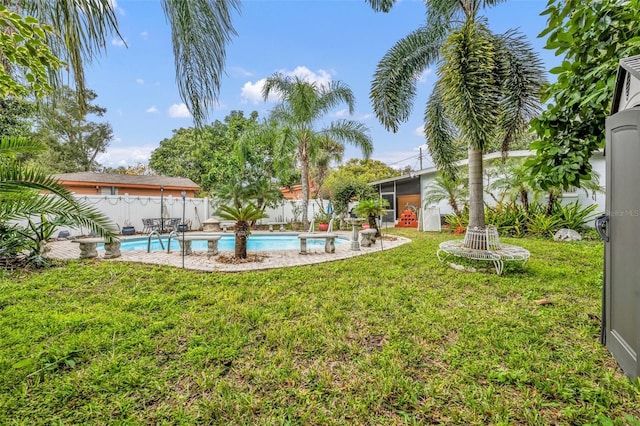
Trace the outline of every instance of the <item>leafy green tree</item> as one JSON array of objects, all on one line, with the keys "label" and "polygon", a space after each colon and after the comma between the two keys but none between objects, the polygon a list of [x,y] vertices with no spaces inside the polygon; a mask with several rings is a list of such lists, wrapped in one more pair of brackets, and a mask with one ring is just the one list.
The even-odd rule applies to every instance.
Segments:
[{"label": "leafy green tree", "polygon": [[49,145],[50,151],[46,154],[44,162],[48,165],[50,170],[57,172],[97,171],[102,168],[96,160],[97,154],[105,153],[110,141],[114,138],[110,123],[90,121],[88,116],[101,117],[106,113],[106,109],[91,103],[97,98],[97,94],[88,89],[83,98],[88,102],[85,108],[79,105],[73,90],[65,86],[59,91],[59,98],[56,103],[42,108],[37,118],[37,129],[35,137]]},{"label": "leafy green tree", "polygon": [[276,207],[284,197],[279,189],[280,186],[285,186],[286,182],[279,178],[280,173],[276,166],[275,143],[278,137],[280,129],[274,121],[270,120],[254,121],[243,127],[237,139],[234,156],[238,162],[237,171],[241,177],[251,200],[263,211],[267,207]]},{"label": "leafy green tree", "polygon": [[[246,118],[243,111],[233,111],[221,121],[216,121],[199,129],[191,128],[183,128],[175,130],[172,137],[161,141],[158,148],[151,153],[149,167],[156,173],[167,176],[180,176],[189,178],[202,187],[203,192],[210,192],[231,179],[238,171],[239,164],[235,153],[239,139],[244,131],[256,125],[258,120],[258,113],[254,111]],[[260,157],[255,155],[251,160],[256,160]]]},{"label": "leafy green tree", "polygon": [[51,91],[52,87],[49,83],[49,72],[56,72],[65,65],[58,57],[53,49],[47,45],[47,41],[56,40],[58,35],[51,26],[41,23],[32,16],[23,16],[9,9],[4,5],[0,5],[0,50],[2,58],[0,69],[0,99],[12,95],[23,97],[33,93],[39,99]]},{"label": "leafy green tree", "polygon": [[[198,127],[204,125],[208,109],[216,104],[224,65],[226,44],[235,33],[231,23],[232,10],[239,8],[239,0],[163,0],[162,5],[171,29],[176,75],[179,93],[192,115]],[[86,95],[84,68],[86,63],[90,62],[105,51],[112,34],[120,37],[113,0],[27,0],[11,3],[16,12],[33,16],[56,31],[55,36],[45,37],[52,54],[68,63],[79,97],[80,105],[84,106],[82,95]],[[63,78],[53,71],[50,75],[55,86],[59,87]],[[54,71],[58,68],[52,58],[45,56]],[[30,53],[24,56],[29,60]],[[45,39],[43,34],[40,39]]]},{"label": "leafy green tree", "polygon": [[15,96],[10,96],[5,98],[0,98],[0,137],[27,137],[31,136],[34,123],[34,119],[36,110],[36,106],[34,103]]},{"label": "leafy green tree", "polygon": [[[212,191],[213,196],[221,205],[218,211],[220,217],[236,221],[236,240],[235,244],[236,257],[246,258],[246,241],[249,234],[249,229],[257,220],[267,216],[263,213],[267,206],[276,206],[283,197],[276,184],[276,180],[271,178],[273,171],[272,136],[275,135],[276,129],[271,122],[258,122],[254,120],[241,126],[231,126],[228,132],[232,138],[236,139],[235,149],[230,157],[235,163],[234,167],[235,173],[227,177],[226,181],[215,187]],[[256,113],[253,118],[258,118]]]},{"label": "leafy green tree", "polygon": [[[0,229],[3,236],[0,240],[0,256],[19,258],[24,249],[30,250],[27,259],[41,260],[42,246],[53,230],[52,225],[63,223],[84,226],[106,238],[112,238],[116,231],[112,222],[91,206],[77,201],[69,191],[55,179],[36,168],[25,166],[16,160],[17,154],[45,150],[45,146],[28,140],[12,138],[0,138]],[[14,222],[26,219],[29,225],[25,227]],[[38,221],[34,222],[35,217]]]},{"label": "leafy green tree", "polygon": [[[479,15],[480,9],[500,1],[456,0],[425,0],[428,14],[426,24],[399,41],[387,52],[378,65],[372,83],[370,95],[376,116],[386,128],[395,132],[401,122],[407,120],[412,109],[418,78],[422,71],[437,63],[438,78],[425,109],[425,130],[429,151],[437,167],[447,174],[455,174],[454,164],[457,140],[462,141],[468,149],[470,210],[469,228],[485,228],[483,189],[483,152],[492,142],[499,141],[499,145],[506,148],[524,132],[530,119],[539,111],[539,93],[544,82],[542,65],[527,41],[513,30],[503,34],[494,34],[489,30],[486,19]],[[396,1],[389,0],[367,0],[377,10],[387,11]]]},{"label": "leafy green tree", "polygon": [[107,167],[103,169],[103,173],[121,174],[128,175],[140,175],[138,176],[147,175],[154,175],[148,165],[138,162],[136,165],[120,166],[116,168],[111,168]]},{"label": "leafy green tree", "polygon": [[347,214],[348,206],[351,201],[356,201],[368,199],[376,199],[378,195],[372,186],[365,183],[357,182],[346,182],[337,188],[335,194],[334,192],[333,205],[334,215],[343,216]]},{"label": "leafy green tree", "polygon": [[565,55],[562,64],[549,72],[558,76],[556,82],[546,88],[543,98],[548,107],[541,116],[531,122],[539,140],[530,146],[537,151],[537,156],[527,163],[542,189],[579,187],[581,180],[589,181],[591,176],[590,158],[593,151],[603,146],[605,138],[605,119],[609,114],[619,59],[640,53],[640,0],[603,0],[586,2],[577,0],[550,0],[544,13],[548,16],[547,27],[538,37],[547,36],[546,48],[555,51],[556,56]]},{"label": "leafy green tree", "polygon": [[388,166],[383,161],[368,159],[360,159],[352,158],[345,163],[330,171],[325,181],[324,190],[319,194],[324,198],[331,198],[337,188],[346,182],[353,182],[368,183],[402,175],[404,172],[409,173],[411,169],[402,171]]},{"label": "leafy green tree", "polygon": [[355,102],[351,89],[342,83],[334,81],[325,86],[306,81],[298,77],[290,77],[277,73],[267,79],[262,93],[265,100],[273,93],[277,93],[283,100],[272,110],[272,118],[281,125],[280,137],[275,141],[275,149],[279,162],[278,170],[290,170],[296,162],[301,168],[302,203],[303,207],[302,218],[303,226],[306,227],[308,222],[307,214],[310,195],[310,167],[317,159],[328,137],[337,144],[351,143],[362,150],[364,156],[368,158],[372,151],[372,142],[366,127],[357,121],[349,120],[332,121],[327,127],[315,130],[314,125],[334,108],[342,103],[347,105],[352,114]]},{"label": "leafy green tree", "polygon": [[217,215],[223,219],[235,221],[235,247],[234,254],[236,258],[243,259],[247,259],[247,240],[250,234],[250,227],[252,222],[267,217],[264,212],[252,203],[249,203],[241,207],[234,205],[223,205],[218,208]]},{"label": "leafy green tree", "polygon": [[332,171],[332,164],[338,163],[342,161],[345,146],[339,143],[327,136],[321,144],[320,149],[310,169],[310,178],[315,187],[316,201],[321,211],[325,210],[323,198],[330,198],[324,189],[325,182]]}]

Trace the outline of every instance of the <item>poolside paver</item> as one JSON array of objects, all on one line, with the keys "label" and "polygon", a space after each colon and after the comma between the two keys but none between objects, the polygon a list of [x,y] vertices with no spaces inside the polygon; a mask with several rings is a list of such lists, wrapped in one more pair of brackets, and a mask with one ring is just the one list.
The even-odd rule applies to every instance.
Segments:
[{"label": "poolside paver", "polygon": [[[218,256],[209,256],[206,250],[196,251],[184,257],[184,268],[193,270],[234,272],[296,266],[339,260],[394,248],[411,241],[407,238],[394,235],[386,235],[370,247],[363,247],[358,251],[352,251],[349,243],[336,244],[334,253],[325,253],[324,246],[314,246],[307,250],[307,254],[299,254],[297,250],[248,251],[249,256],[254,255],[261,257],[261,261],[234,263],[217,262]],[[148,253],[144,250],[121,251],[121,256],[114,259],[104,259],[105,250],[98,250],[98,259],[108,261],[124,261],[181,267],[183,259],[179,251],[170,253],[158,250]],[[78,244],[74,244],[70,241],[58,241],[50,243],[51,249],[47,257],[59,259],[77,259],[81,256]],[[340,231],[336,234],[349,240],[352,233]],[[220,255],[228,257],[233,256],[233,251],[227,251],[221,250]]]}]

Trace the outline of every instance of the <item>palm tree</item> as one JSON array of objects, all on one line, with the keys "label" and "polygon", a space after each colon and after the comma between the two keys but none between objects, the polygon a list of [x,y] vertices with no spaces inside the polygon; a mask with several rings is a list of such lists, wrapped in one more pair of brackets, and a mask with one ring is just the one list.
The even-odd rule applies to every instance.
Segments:
[{"label": "palm tree", "polygon": [[[399,41],[389,50],[378,64],[372,84],[370,97],[377,117],[388,130],[397,131],[400,122],[407,120],[411,111],[420,73],[436,64],[438,78],[425,109],[425,132],[430,153],[437,167],[447,175],[455,175],[454,165],[456,141],[462,139],[468,150],[469,206],[470,210],[469,229],[484,229],[483,168],[482,155],[486,145],[497,141],[505,150],[526,128],[530,120],[540,109],[539,94],[544,81],[541,62],[527,41],[515,31],[495,35],[488,28],[486,19],[479,16],[479,9],[499,3],[505,0],[425,0],[428,14],[426,24]],[[367,0],[375,10],[388,11],[397,0]]]},{"label": "palm tree", "polygon": [[354,210],[357,215],[366,218],[371,230],[375,228],[376,232],[375,237],[380,237],[381,235],[378,223],[377,218],[386,214],[390,203],[385,199],[380,197],[376,199],[366,199],[360,200],[358,204],[355,206]]},{"label": "palm tree", "polygon": [[250,234],[250,224],[257,220],[267,217],[262,210],[251,203],[249,203],[242,207],[234,205],[223,205],[218,208],[217,215],[223,219],[235,221],[235,249],[234,254],[237,259],[247,259],[247,240]]},{"label": "palm tree", "polygon": [[496,179],[491,182],[489,186],[490,194],[496,191],[500,194],[500,200],[496,199],[496,197],[492,195],[495,201],[501,201],[506,197],[509,202],[519,201],[526,212],[529,212],[530,204],[530,196],[537,195],[533,188],[529,171],[522,160],[512,160],[505,162],[498,166]]},{"label": "palm tree", "polygon": [[[207,110],[215,104],[219,91],[221,76],[224,66],[226,45],[235,32],[231,23],[231,12],[239,9],[239,0],[163,0],[162,5],[167,20],[171,27],[176,76],[180,96],[192,114],[197,125],[203,124],[207,116]],[[53,27],[57,36],[46,37],[53,54],[69,64],[79,97],[86,91],[84,69],[86,64],[105,52],[111,35],[120,36],[114,2],[110,0],[28,0],[17,2],[1,2],[17,12],[35,17],[42,23]],[[64,79],[55,71],[50,76],[55,87],[59,87]]]},{"label": "palm tree", "polygon": [[281,170],[291,169],[291,160],[297,162],[301,169],[302,203],[302,216],[303,226],[307,227],[308,219],[309,189],[310,183],[310,167],[318,159],[319,155],[327,145],[327,137],[340,146],[349,142],[360,149],[367,159],[373,151],[371,139],[365,126],[357,121],[349,120],[340,120],[332,122],[326,127],[316,130],[315,125],[331,110],[342,103],[347,105],[351,114],[354,110],[355,100],[351,89],[339,81],[334,81],[325,86],[306,81],[298,77],[290,77],[277,73],[267,79],[262,92],[265,102],[271,93],[275,93],[281,97],[281,101],[272,112],[272,118],[281,124],[281,131],[276,142],[276,151],[281,161],[279,165]]},{"label": "palm tree", "polygon": [[457,217],[462,217],[462,210],[460,204],[465,205],[468,201],[468,190],[462,176],[457,175],[452,177],[439,173],[436,177],[425,189],[426,195],[424,199],[423,208],[431,204],[436,204],[446,199]]},{"label": "palm tree", "polygon": [[[61,223],[83,226],[110,240],[116,233],[114,224],[101,213],[90,206],[77,201],[70,192],[55,179],[37,169],[24,166],[15,159],[15,154],[41,151],[47,149],[42,145],[28,140],[13,138],[0,138],[0,227],[5,231],[20,235],[33,241],[32,245],[25,245],[36,255],[41,254],[41,245],[55,228],[52,224]],[[29,222],[28,228],[14,223],[21,220]],[[40,220],[36,225],[32,220],[35,216]]]}]

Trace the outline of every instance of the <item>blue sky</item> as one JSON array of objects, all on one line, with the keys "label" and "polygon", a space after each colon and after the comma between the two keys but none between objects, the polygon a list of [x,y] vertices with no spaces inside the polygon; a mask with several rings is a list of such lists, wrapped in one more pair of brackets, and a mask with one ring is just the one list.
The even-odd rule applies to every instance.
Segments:
[{"label": "blue sky", "polygon": [[[353,90],[356,100],[354,118],[369,127],[374,145],[373,158],[397,167],[409,165],[417,170],[419,149],[425,140],[420,132],[424,106],[435,79],[435,70],[428,70],[421,78],[412,116],[395,134],[385,130],[375,118],[369,100],[370,82],[378,62],[390,47],[424,22],[425,8],[420,0],[402,0],[388,13],[374,13],[363,0],[280,0],[251,0],[242,2],[241,13],[234,16],[234,25],[238,33],[228,48],[225,76],[222,83],[218,107],[210,113],[210,121],[221,120],[233,110],[258,111],[261,117],[266,117],[275,103],[261,101],[260,92],[263,80],[276,72],[300,75],[319,82],[341,80]],[[122,34],[128,46],[115,39],[110,43],[107,54],[93,63],[87,71],[88,86],[99,94],[96,103],[108,109],[104,119],[112,125],[115,137],[106,153],[97,158],[102,164],[113,167],[147,162],[151,152],[164,138],[170,138],[174,129],[193,126],[192,120],[180,98],[176,86],[170,33],[159,0],[119,0],[116,5]],[[535,37],[546,27],[546,18],[538,15],[546,8],[546,0],[512,0],[486,12],[491,27],[499,33],[515,27],[526,35],[549,69],[560,61],[552,53],[543,49],[544,41]],[[346,118],[346,109],[337,108],[328,119]],[[348,147],[344,159],[362,156],[358,150]],[[424,167],[431,165],[427,157],[423,162]]]}]

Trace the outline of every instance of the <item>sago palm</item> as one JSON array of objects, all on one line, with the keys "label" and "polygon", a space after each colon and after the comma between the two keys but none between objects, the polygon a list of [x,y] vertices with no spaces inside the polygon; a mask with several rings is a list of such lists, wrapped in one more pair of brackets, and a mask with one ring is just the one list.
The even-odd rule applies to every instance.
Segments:
[{"label": "sago palm", "polygon": [[[484,229],[483,169],[482,154],[487,144],[498,141],[505,151],[526,127],[530,119],[540,110],[539,93],[544,81],[542,64],[527,41],[513,30],[500,35],[491,32],[485,19],[478,15],[480,9],[497,4],[502,0],[425,0],[427,11],[426,24],[399,41],[387,52],[378,65],[372,84],[370,97],[377,117],[388,130],[397,131],[400,123],[407,120],[411,112],[420,74],[431,66],[437,66],[437,79],[432,93],[427,102],[424,115],[426,140],[431,155],[437,167],[446,174],[455,175],[454,162],[458,139],[468,148],[470,213],[469,228]],[[395,2],[391,0],[367,0],[375,10],[388,11]]]},{"label": "sago palm", "polygon": [[[62,223],[85,227],[105,238],[112,238],[116,232],[114,224],[101,213],[90,206],[77,201],[69,191],[55,179],[37,169],[25,166],[18,162],[15,158],[15,154],[32,152],[46,149],[41,145],[28,140],[9,138],[0,138],[0,228],[8,230],[32,239],[42,238],[35,223],[32,219],[36,218],[38,226],[44,227],[51,219],[56,223]],[[42,241],[38,240],[32,249],[38,252]],[[30,223],[28,227],[22,226],[24,222]]]},{"label": "sago palm", "polygon": [[386,214],[389,207],[389,202],[385,199],[380,197],[376,199],[368,199],[360,200],[354,208],[355,213],[359,216],[366,218],[370,228],[376,230],[376,238],[381,236],[377,218]]},{"label": "sago palm", "polygon": [[[302,213],[303,226],[307,227],[310,178],[310,167],[316,160],[327,144],[327,138],[331,139],[335,144],[342,145],[349,143],[360,149],[367,159],[373,151],[372,141],[368,133],[368,128],[361,123],[351,120],[340,120],[332,122],[325,127],[317,129],[317,123],[321,120],[333,109],[343,103],[347,105],[350,113],[354,110],[355,101],[351,88],[338,81],[334,81],[324,86],[295,77],[285,76],[277,73],[267,79],[262,92],[265,101],[271,93],[280,96],[281,102],[272,110],[272,118],[281,125],[281,131],[276,141],[276,150],[280,159],[294,160],[301,168],[302,202],[303,206]],[[279,164],[281,170],[291,169],[294,164],[288,163]]]},{"label": "sago palm", "polygon": [[235,221],[235,257],[241,259],[247,259],[247,240],[250,234],[250,223],[268,216],[263,211],[251,203],[248,203],[241,207],[234,205],[224,205],[220,206],[216,214],[223,219]]}]

